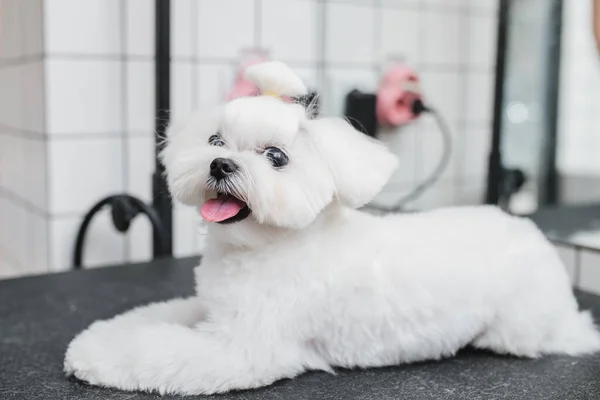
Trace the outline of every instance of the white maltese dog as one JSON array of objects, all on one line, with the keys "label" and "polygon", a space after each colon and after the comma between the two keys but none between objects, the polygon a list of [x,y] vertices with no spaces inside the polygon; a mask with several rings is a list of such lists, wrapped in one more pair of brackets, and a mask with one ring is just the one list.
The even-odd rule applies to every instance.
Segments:
[{"label": "white maltese dog", "polygon": [[555,353],[574,355],[590,353],[600,349],[600,338],[589,313],[579,311],[564,267],[552,246],[531,221],[507,215],[493,207],[452,208],[416,214],[379,217],[356,211],[382,189],[398,162],[385,147],[357,131],[341,118],[309,118],[303,107],[283,99],[306,94],[305,84],[284,65],[273,61],[251,67],[247,73],[264,95],[234,100],[213,112],[193,115],[186,123],[172,127],[163,155],[171,193],[178,201],[197,207],[209,226],[207,250],[196,272],[197,296],[140,307],[107,321],[97,321],[72,341],[66,353],[65,372],[92,384],[122,389],[184,394],[207,394],[258,387],[311,370],[333,371],[334,367],[357,368],[379,367],[449,357],[467,345],[526,358]]}]

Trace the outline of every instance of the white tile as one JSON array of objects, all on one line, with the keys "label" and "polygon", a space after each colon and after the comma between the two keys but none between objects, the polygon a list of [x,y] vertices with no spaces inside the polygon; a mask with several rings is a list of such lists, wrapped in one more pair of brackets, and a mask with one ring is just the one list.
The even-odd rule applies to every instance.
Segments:
[{"label": "white tile", "polygon": [[0,225],[0,261],[7,256],[2,255],[4,250],[7,247],[9,239],[8,235],[9,235],[8,215],[8,199],[4,198],[4,194],[0,189],[0,221],[4,221]]},{"label": "white tile", "polygon": [[319,72],[316,66],[312,67],[299,67],[294,65],[290,65],[294,72],[296,74],[300,77],[307,87],[309,91],[314,91],[321,92],[321,84],[319,81]]},{"label": "white tile", "polygon": [[154,88],[154,62],[150,61],[129,61],[127,64],[127,74],[126,78],[127,92],[127,100],[126,129],[128,133],[135,132],[150,132],[154,130],[154,107],[155,103]]},{"label": "white tile", "polygon": [[216,105],[225,101],[229,92],[232,90],[234,83],[234,68],[229,64],[200,64],[196,67],[196,76],[198,103],[197,108]]},{"label": "white tile", "polygon": [[423,94],[423,100],[428,106],[437,110],[443,117],[447,121],[452,124],[461,120],[463,109],[463,75],[457,72],[421,72],[421,79]]},{"label": "white tile", "polygon": [[16,0],[21,3],[22,11],[22,27],[21,31],[23,36],[23,55],[38,55],[42,54],[44,45],[43,38],[43,26],[44,0]]},{"label": "white tile", "polygon": [[48,59],[46,63],[46,112],[47,130],[49,134],[72,133],[82,134],[91,133],[122,132],[121,119],[122,106],[121,102],[122,92],[121,86],[122,80],[120,62],[112,61],[56,60]]},{"label": "white tile", "polygon": [[407,8],[380,8],[381,18],[381,23],[378,28],[379,32],[380,53],[379,56],[380,61],[385,61],[402,59],[406,64],[415,66],[420,61],[419,36],[420,33],[418,28],[420,14],[417,9]]},{"label": "white tile", "polygon": [[7,260],[10,256],[9,254],[11,247],[12,238],[10,230],[11,230],[11,226],[10,222],[11,218],[10,214],[12,210],[12,204],[9,204],[9,200],[0,191],[0,219],[2,222],[0,225],[0,259]]},{"label": "white tile", "polygon": [[97,202],[106,196],[122,192],[124,187],[123,168],[122,141],[118,138],[111,139],[65,140],[51,140],[49,144],[48,165],[50,178],[49,195],[49,212],[53,214],[80,212],[85,212]]},{"label": "white tile", "polygon": [[13,169],[10,168],[11,163],[10,162],[9,147],[11,136],[7,135],[0,130],[0,188],[7,188],[7,181],[9,172]]},{"label": "white tile", "polygon": [[[428,10],[436,10],[437,13],[443,10],[447,10],[454,11],[462,7],[468,6],[470,0],[424,0],[420,3],[425,4]],[[488,1],[486,0],[478,0],[481,1]]]},{"label": "white tile", "polygon": [[0,279],[9,279],[18,277],[23,275],[21,271],[20,272],[21,267],[12,260],[2,259],[0,257]]},{"label": "white tile", "polygon": [[17,238],[15,234],[15,231],[17,223],[17,210],[16,212],[17,205],[10,199],[2,197],[2,224],[0,224],[0,228],[2,229],[2,258],[14,261],[16,257],[15,251]]},{"label": "white tile", "polygon": [[[155,8],[155,3],[147,0],[126,0],[124,2],[126,9],[126,37],[125,52],[130,55],[135,55],[154,56],[155,34],[154,24]],[[172,3],[172,7],[177,11],[183,2],[179,0]],[[175,20],[175,26],[179,25],[183,21]]]},{"label": "white tile", "polygon": [[[89,226],[85,237],[82,263],[85,268],[121,264],[125,261],[124,246],[124,237],[113,227],[109,209],[104,209],[97,214]],[[73,254],[77,235],[81,222],[82,217],[65,217],[50,219],[50,263],[49,270],[54,271],[70,270],[73,266]]]},{"label": "white tile", "polygon": [[[559,147],[559,163],[561,170],[573,175],[593,176],[599,174],[598,159],[598,149],[600,149],[600,138],[589,135],[585,135],[579,136],[577,135],[572,138],[563,138]],[[575,123],[569,132],[575,131]]]},{"label": "white tile", "polygon": [[[490,13],[492,15],[496,14],[498,11],[499,0],[469,0],[470,2],[469,6],[473,9]],[[572,1],[568,3],[573,3]],[[574,2],[577,3],[579,2]]]},{"label": "white tile", "polygon": [[76,54],[121,54],[121,33],[120,0],[46,0],[44,10],[44,40],[45,52],[49,54],[57,53]]},{"label": "white tile", "polygon": [[483,128],[467,128],[463,134],[462,143],[458,151],[460,152],[461,174],[464,177],[480,177],[487,174],[490,147],[491,143],[491,130]]},{"label": "white tile", "polygon": [[449,206],[454,205],[456,201],[455,198],[455,187],[452,182],[444,181],[440,181],[429,188],[417,199],[411,204],[411,208],[425,210]]},{"label": "white tile", "polygon": [[43,140],[31,139],[24,138],[23,143],[23,171],[21,176],[24,182],[23,193],[23,197],[31,204],[40,210],[47,210],[47,192],[48,178],[47,173],[48,169],[47,160],[47,142]]},{"label": "white tile", "polygon": [[414,123],[402,127],[390,129],[383,129],[378,132],[377,138],[385,144],[398,158],[400,164],[390,179],[388,186],[394,187],[400,184],[407,184],[411,185],[415,182],[417,170],[416,171],[417,163],[420,157],[417,146],[417,139],[421,134],[422,128],[420,123]]},{"label": "white tile", "polygon": [[194,208],[181,206],[177,205],[174,209],[173,228],[173,252],[175,257],[185,257],[197,254],[198,249],[197,236],[197,231],[200,218],[198,213]]},{"label": "white tile", "polygon": [[411,204],[405,204],[405,199],[415,188],[415,183],[396,183],[390,182],[390,184],[383,189],[370,203],[373,209],[368,211],[372,211],[377,214],[383,211],[376,208],[394,208],[399,207],[403,209],[407,207],[410,209]]},{"label": "white tile", "polygon": [[13,259],[23,266],[26,271],[30,270],[31,256],[30,245],[31,247],[31,221],[29,212],[21,205],[15,204],[11,211],[13,214],[10,218],[10,232],[12,242],[12,246],[11,246]]},{"label": "white tile", "polygon": [[580,255],[581,268],[580,271],[580,280],[578,283],[578,287],[583,290],[600,295],[600,254],[588,251],[582,251]]},{"label": "white tile", "polygon": [[456,187],[455,198],[455,205],[479,205],[484,203],[485,196],[486,190],[486,186],[485,179],[481,178],[479,179],[475,179],[471,178],[465,182],[461,182],[461,185]]},{"label": "white tile", "polygon": [[492,16],[483,16],[471,16],[468,20],[469,25],[468,38],[468,45],[469,63],[470,65],[489,69],[491,73],[495,63],[497,27],[496,19]]},{"label": "white tile", "polygon": [[155,168],[154,145],[154,135],[147,135],[138,137],[129,137],[127,140],[127,149],[128,155],[127,159],[128,165],[128,173],[127,192],[149,203],[152,198],[152,176]]},{"label": "white tile", "polygon": [[374,56],[374,40],[375,36],[374,17],[375,12],[373,8],[365,6],[360,6],[353,4],[341,4],[333,3],[327,5],[325,27],[324,26],[325,38],[325,57],[328,62],[341,63],[369,63],[373,62]]},{"label": "white tile", "polygon": [[423,12],[421,21],[420,32],[420,43],[423,43],[423,56],[422,60],[424,64],[449,65],[455,65],[466,61],[464,58],[465,53],[464,49],[465,45],[462,34],[464,30],[462,26],[466,20],[460,13]]},{"label": "white tile", "polygon": [[23,0],[3,0],[1,5],[0,18],[0,60],[7,60],[16,58],[21,56],[23,50],[22,41],[23,33],[21,27],[22,25],[21,20],[22,6]]},{"label": "white tile", "polygon": [[422,123],[423,129],[417,139],[419,143],[418,159],[419,163],[417,175],[419,181],[423,181],[431,176],[440,163],[445,153],[449,153],[449,160],[439,179],[441,180],[454,178],[459,171],[459,159],[457,138],[461,135],[456,125],[450,125],[450,146],[446,147],[444,134],[431,115],[424,114]]},{"label": "white tile", "polygon": [[14,65],[5,67],[0,69],[0,84],[2,89],[0,99],[0,123],[13,128],[22,128],[24,111],[22,101],[23,97],[22,84],[22,73],[23,69],[21,65]]},{"label": "white tile", "polygon": [[[8,67],[2,67],[0,70],[0,85],[3,89],[2,94],[0,97],[0,122],[2,125],[6,125],[6,122],[9,117],[8,114],[9,112],[8,107],[10,107],[9,99],[11,98],[9,78],[7,70],[10,68]],[[1,54],[1,47],[0,52]]]},{"label": "white tile", "polygon": [[49,227],[48,220],[44,217],[34,213],[31,213],[30,217],[31,221],[31,241],[29,245],[31,256],[31,260],[30,265],[33,272],[40,273],[44,273],[48,272],[49,259],[48,256],[49,243],[48,232]]},{"label": "white tile", "polygon": [[198,0],[197,7],[196,29],[197,33],[197,54],[201,57],[212,57],[237,58],[241,49],[255,47],[254,36],[254,1],[222,0],[217,1],[209,0]]},{"label": "white tile", "polygon": [[[171,46],[172,56],[177,57],[191,57],[195,55],[194,42],[194,35],[197,29],[199,29],[201,22],[194,17],[194,12],[198,6],[194,0],[178,0],[171,2]],[[223,23],[225,20],[218,21],[221,25],[219,30],[210,33],[210,38],[215,38],[215,32],[223,31]]]},{"label": "white tile", "polygon": [[126,241],[128,250],[127,259],[128,262],[144,262],[152,260],[153,256],[152,255],[153,251],[152,243],[153,239],[152,234],[152,226],[148,219],[145,215],[139,215],[132,223],[126,237]]},{"label": "white tile", "polygon": [[388,7],[410,8],[416,9],[419,5],[422,0],[378,0],[381,5]]},{"label": "white tile", "polygon": [[262,14],[261,18],[262,40],[262,45],[269,50],[272,57],[285,62],[302,61],[316,61],[318,56],[317,39],[319,14],[318,3],[314,1],[298,0],[263,0],[261,8]]},{"label": "white tile", "polygon": [[43,134],[45,133],[44,78],[44,65],[43,61],[23,64],[21,68],[22,83],[21,85],[22,107],[22,123],[20,124],[24,130]]},{"label": "white tile", "polygon": [[3,161],[2,160],[3,165],[2,178],[3,186],[13,193],[23,197],[25,184],[22,175],[25,175],[24,161],[23,156],[24,139],[22,137],[14,135],[6,135],[3,140],[4,144],[7,147],[2,151]]},{"label": "white tile", "polygon": [[194,87],[192,77],[192,73],[195,72],[193,64],[185,62],[177,62],[172,63],[171,82],[171,122],[186,118],[190,115],[193,110],[194,94]]},{"label": "white tile", "polygon": [[467,77],[467,83],[466,88],[464,117],[466,122],[471,123],[476,123],[480,125],[491,125],[493,116],[494,81],[494,73],[486,73],[470,72]]},{"label": "white tile", "polygon": [[[376,0],[327,0],[328,2],[333,3],[353,4],[358,5],[367,5],[372,6],[374,5]],[[402,2],[408,1],[412,1],[410,0],[387,0],[390,1],[404,1]]]},{"label": "white tile", "polygon": [[345,106],[346,97],[352,90],[356,89],[366,93],[372,93],[377,89],[378,81],[378,76],[373,70],[367,69],[350,69],[346,68],[340,69],[333,68],[326,71],[325,78],[325,86],[322,100],[322,109],[324,115],[343,115]]},{"label": "white tile", "polygon": [[575,284],[576,276],[576,267],[577,257],[575,249],[567,246],[555,245],[556,250],[564,265],[568,273],[572,283]]}]

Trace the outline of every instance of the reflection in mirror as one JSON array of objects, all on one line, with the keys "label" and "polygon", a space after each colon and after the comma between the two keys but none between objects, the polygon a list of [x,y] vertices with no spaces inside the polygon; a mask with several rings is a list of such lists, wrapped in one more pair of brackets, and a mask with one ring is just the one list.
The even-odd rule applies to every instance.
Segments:
[{"label": "reflection in mirror", "polygon": [[539,0],[517,1],[507,1],[507,36],[504,80],[500,120],[502,189],[497,200],[512,212],[519,214],[531,214],[549,235],[600,248],[600,137],[597,133],[600,122],[600,59],[598,51],[598,38],[600,23],[599,0],[569,2],[556,0]]}]

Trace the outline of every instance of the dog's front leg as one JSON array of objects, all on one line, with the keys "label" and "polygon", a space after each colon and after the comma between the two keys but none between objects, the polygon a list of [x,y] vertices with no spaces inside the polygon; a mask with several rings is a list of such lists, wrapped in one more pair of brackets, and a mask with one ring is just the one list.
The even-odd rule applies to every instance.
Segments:
[{"label": "dog's front leg", "polygon": [[[274,340],[266,344],[263,338],[271,336],[258,332],[262,327],[243,327],[225,326],[220,331],[219,327],[204,325],[190,327],[186,322],[191,320],[189,304],[176,300],[172,304],[164,303],[145,315],[133,311],[106,321],[97,322],[73,340],[68,349],[65,361],[65,371],[88,383],[125,390],[156,391],[162,393],[195,394],[212,394],[230,390],[259,387],[286,377],[292,377],[303,371],[304,363],[298,359],[300,352]],[[181,320],[175,321],[173,315],[179,315]]]}]

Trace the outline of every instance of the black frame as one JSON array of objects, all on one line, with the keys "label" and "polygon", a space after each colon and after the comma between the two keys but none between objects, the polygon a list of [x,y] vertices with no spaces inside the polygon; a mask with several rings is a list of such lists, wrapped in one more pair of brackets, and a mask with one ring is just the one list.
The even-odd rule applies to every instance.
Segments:
[{"label": "black frame", "polygon": [[[498,14],[498,27],[493,114],[492,137],[488,165],[488,176],[485,200],[486,204],[506,205],[514,189],[513,183],[515,171],[506,170],[502,162],[502,121],[504,101],[504,86],[506,81],[508,34],[511,8],[512,2],[517,0],[500,0]],[[538,196],[539,204],[543,206],[556,204],[558,200],[559,186],[559,178],[556,166],[556,155],[558,116],[559,87],[561,52],[562,22],[563,0],[547,0],[552,2],[550,30],[547,34],[552,38],[547,60],[548,70],[548,78],[546,85],[548,119],[546,121],[546,147],[542,156],[543,161],[542,170],[542,182]]]},{"label": "black frame", "polygon": [[153,229],[153,258],[173,255],[172,245],[173,217],[172,204],[167,185],[164,166],[161,162],[159,155],[165,143],[166,132],[170,118],[170,81],[171,77],[170,36],[171,0],[155,0],[155,170],[153,178],[153,207],[156,211],[161,221],[164,234],[167,238],[164,249],[161,245],[161,235]]},{"label": "black frame", "polygon": [[545,205],[555,205],[559,200],[559,185],[560,181],[557,169],[556,163],[558,128],[559,99],[562,31],[563,0],[553,0],[551,16],[550,32],[548,32],[549,37],[553,38],[548,56],[547,65],[548,65],[547,106],[550,116],[547,121],[547,146],[544,153],[543,176],[543,186],[539,193],[539,203]]},{"label": "black frame", "polygon": [[493,109],[493,115],[492,136],[488,167],[488,176],[485,200],[485,204],[498,204],[501,198],[503,179],[503,170],[501,152],[502,111],[504,100],[504,84],[506,72],[506,61],[508,26],[508,21],[510,0],[500,0],[498,15],[497,51],[496,55],[494,99]]}]

